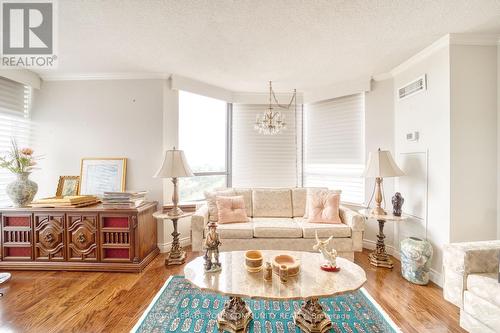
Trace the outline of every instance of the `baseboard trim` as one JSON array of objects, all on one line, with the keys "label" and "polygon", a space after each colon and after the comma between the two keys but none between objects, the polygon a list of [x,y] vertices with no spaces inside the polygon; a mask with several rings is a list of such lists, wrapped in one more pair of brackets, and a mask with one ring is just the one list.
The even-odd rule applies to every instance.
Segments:
[{"label": "baseboard trim", "polygon": [[430,271],[430,280],[436,284],[440,287],[443,288],[443,282],[442,273],[435,270],[431,268]]},{"label": "baseboard trim", "polygon": [[[159,243],[157,244],[159,249],[160,249],[160,253],[165,253],[170,251],[172,244],[172,242],[169,242],[165,243]],[[183,247],[191,245],[191,241],[190,237],[184,237],[179,239],[181,246]]]},{"label": "baseboard trim", "polygon": [[[430,271],[430,280],[442,288],[443,284],[442,276],[441,272],[439,272],[431,268]],[[386,250],[388,254],[394,257],[399,260],[401,260],[401,256],[400,251],[393,246],[391,245],[386,245]],[[363,242],[363,248],[370,250],[375,250],[376,246],[376,241],[375,241],[364,239]]]}]

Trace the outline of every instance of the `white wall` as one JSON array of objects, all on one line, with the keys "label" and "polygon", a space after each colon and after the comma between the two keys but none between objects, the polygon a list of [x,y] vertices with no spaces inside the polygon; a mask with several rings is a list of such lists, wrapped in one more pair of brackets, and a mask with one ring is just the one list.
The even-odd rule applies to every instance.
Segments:
[{"label": "white wall", "polygon": [[450,57],[451,65],[450,77],[451,93],[451,213],[450,242],[472,241],[495,239],[497,226],[496,187],[490,184],[497,184],[497,46],[451,45]]},{"label": "white wall", "polygon": [[132,190],[149,190],[149,199],[162,201],[161,181],[152,177],[161,161],[162,145],[162,80],[118,80],[116,81],[70,81],[44,82],[40,90],[35,91],[32,114],[34,129],[33,138],[36,151],[43,156],[40,166],[41,170],[34,174],[39,186],[38,197],[54,195],[60,175],[79,175],[81,157],[128,157],[126,188]]},{"label": "white wall", "polygon": [[[394,155],[394,84],[392,78],[381,81],[372,81],[371,90],[365,94],[365,151],[367,160],[369,152],[374,152],[379,148],[390,151]],[[366,222],[364,238],[366,247],[374,247],[377,239],[378,229],[378,223],[374,219]],[[392,211],[391,199],[394,194],[394,179],[388,178],[384,180],[384,192],[386,200],[386,211]],[[394,227],[392,222],[386,222],[384,229],[386,236],[386,243],[387,247],[399,247],[393,242]],[[374,179],[366,179],[365,186],[365,203],[368,203],[372,194],[374,186]]]},{"label": "white wall", "polygon": [[[440,272],[442,264],[442,246],[449,242],[450,212],[450,80],[449,46],[442,46],[439,50],[414,65],[395,75],[394,80],[395,89],[401,87],[422,75],[427,73],[428,90],[402,100],[395,99],[395,122],[394,126],[396,155],[406,153],[428,151],[428,175],[429,179],[428,194],[428,211],[427,232],[425,225],[425,219],[413,219],[400,223],[395,230],[395,240],[398,244],[400,240],[408,236],[427,237],[432,244],[435,251],[432,268],[436,272]],[[420,139],[416,142],[406,141],[406,133],[420,131]]]}]

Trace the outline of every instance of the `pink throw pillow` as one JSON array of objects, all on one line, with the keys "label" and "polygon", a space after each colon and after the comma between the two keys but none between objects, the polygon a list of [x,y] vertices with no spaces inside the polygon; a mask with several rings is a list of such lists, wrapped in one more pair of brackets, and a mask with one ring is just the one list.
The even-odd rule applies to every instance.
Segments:
[{"label": "pink throw pillow", "polygon": [[340,200],[340,194],[336,191],[318,191],[312,193],[307,203],[308,215],[306,221],[310,223],[323,223],[338,224],[342,223],[339,212]]},{"label": "pink throw pillow", "polygon": [[248,222],[249,220],[247,215],[243,196],[230,196],[232,197],[216,196],[216,203],[218,211],[218,223],[222,224],[227,223]]}]

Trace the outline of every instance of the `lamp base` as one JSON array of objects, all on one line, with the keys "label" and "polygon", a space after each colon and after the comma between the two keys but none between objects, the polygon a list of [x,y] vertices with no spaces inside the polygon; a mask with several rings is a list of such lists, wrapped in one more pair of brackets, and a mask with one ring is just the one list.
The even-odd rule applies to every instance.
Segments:
[{"label": "lamp base", "polygon": [[178,206],[174,206],[172,209],[167,212],[167,215],[171,217],[179,216],[184,214],[184,213]]},{"label": "lamp base", "polygon": [[370,212],[370,214],[375,215],[387,215],[387,214],[383,208],[379,207],[374,207]]}]

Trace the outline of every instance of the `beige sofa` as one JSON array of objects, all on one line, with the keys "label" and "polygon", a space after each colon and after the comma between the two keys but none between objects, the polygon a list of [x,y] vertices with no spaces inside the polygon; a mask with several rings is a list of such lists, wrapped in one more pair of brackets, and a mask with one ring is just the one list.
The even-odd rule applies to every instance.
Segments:
[{"label": "beige sofa", "polygon": [[460,308],[460,325],[469,332],[478,333],[487,333],[500,332],[500,284],[498,280],[500,248],[500,240],[491,241],[460,243],[448,244],[444,249],[443,266],[444,282],[443,286],[444,298]]},{"label": "beige sofa", "polygon": [[[321,238],[334,237],[331,244],[338,252],[340,256],[352,260],[354,259],[354,251],[362,251],[362,243],[364,227],[364,218],[356,212],[341,206],[340,213],[342,224],[321,224],[305,222],[303,218],[305,213],[307,192],[307,188],[261,188],[251,189],[236,188],[220,190],[220,195],[242,195],[245,200],[245,204],[250,221],[245,223],[219,224],[218,231],[222,242],[221,251],[256,249],[291,250],[310,251],[315,243],[315,233]],[[216,216],[210,216],[208,206],[205,204],[198,208],[191,221],[192,233],[192,251],[201,251],[203,242],[207,232],[206,226],[210,219],[215,220]]]}]

